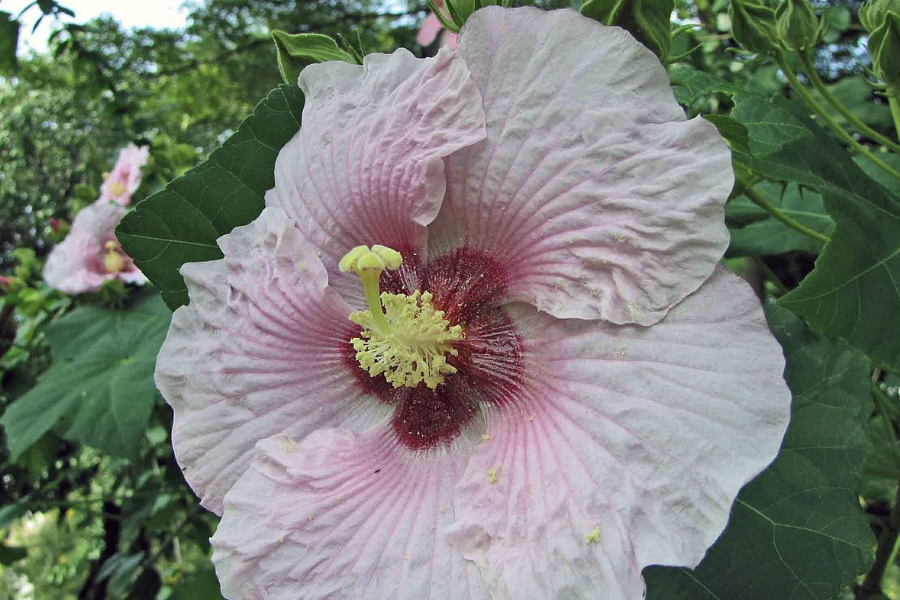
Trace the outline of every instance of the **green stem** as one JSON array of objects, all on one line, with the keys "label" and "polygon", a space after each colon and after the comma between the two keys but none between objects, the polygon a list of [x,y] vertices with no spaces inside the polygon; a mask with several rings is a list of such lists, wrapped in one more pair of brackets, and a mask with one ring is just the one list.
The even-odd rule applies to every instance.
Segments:
[{"label": "green stem", "polygon": [[824,243],[830,242],[830,238],[823,234],[807,227],[798,222],[785,214],[772,204],[769,201],[765,196],[751,186],[747,186],[742,193],[753,202],[773,216],[776,219],[795,230],[811,238]]},{"label": "green stem", "polygon": [[900,103],[898,103],[897,99],[892,96],[888,96],[888,99],[894,124],[898,135],[898,139],[900,139]]},{"label": "green stem", "polygon": [[839,138],[864,156],[874,164],[896,179],[900,180],[900,173],[882,161],[864,146],[856,140],[839,125],[805,88],[785,59],[784,54],[776,54],[775,58],[794,90],[799,93],[805,102],[825,123],[829,125]]},{"label": "green stem", "polygon": [[[883,145],[900,155],[900,145],[874,130],[859,119],[827,88],[818,75],[809,52],[801,52],[800,57],[807,76],[815,89],[855,128],[862,134],[874,141]],[[892,113],[897,123],[897,115],[892,104]]]},{"label": "green stem", "polygon": [[756,256],[755,261],[758,267],[762,272],[765,278],[773,284],[781,295],[785,295],[790,291],[766,263],[760,258]]},{"label": "green stem", "polygon": [[855,593],[856,600],[864,600],[882,593],[882,580],[886,569],[890,562],[892,557],[896,555],[898,539],[900,535],[900,486],[898,488],[891,513],[879,537],[874,563],[861,584],[856,588]]},{"label": "green stem", "polygon": [[893,424],[893,410],[890,401],[882,391],[878,387],[876,383],[872,383],[872,388],[876,409],[881,416],[885,427],[886,432],[890,441],[895,464],[900,468],[900,446]]}]

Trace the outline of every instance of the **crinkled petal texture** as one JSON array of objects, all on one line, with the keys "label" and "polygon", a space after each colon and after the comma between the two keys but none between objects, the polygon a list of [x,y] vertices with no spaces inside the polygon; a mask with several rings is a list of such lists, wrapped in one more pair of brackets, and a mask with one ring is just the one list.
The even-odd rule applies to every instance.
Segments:
[{"label": "crinkled petal texture", "polygon": [[301,130],[279,153],[275,168],[275,188],[266,195],[267,206],[280,206],[321,253],[333,287],[356,307],[365,305],[357,277],[338,272],[337,265],[342,255],[356,245],[380,244],[414,252],[424,250],[427,224],[434,220],[446,189],[442,157],[484,138],[484,118],[480,97],[463,61],[445,49],[432,59],[418,59],[404,49],[390,55],[368,55],[362,66],[337,61],[312,65],[303,70],[298,81],[306,97]]},{"label": "crinkled petal texture", "polygon": [[273,438],[259,443],[259,456],[226,497],[224,516],[213,539],[214,559],[224,595],[230,598],[280,600],[489,600],[489,594],[475,566],[451,547],[444,534],[454,519],[452,489],[464,467],[467,453],[439,451],[413,453],[397,447],[389,427],[382,426],[357,434],[342,430],[321,430],[297,444],[286,438]]},{"label": "crinkled petal texture", "polygon": [[495,600],[568,599],[638,600],[645,589],[640,570],[650,564],[695,566],[726,525],[731,506],[740,488],[776,456],[789,418],[790,394],[782,378],[784,363],[781,349],[768,331],[764,316],[749,286],[720,267],[708,282],[653,327],[615,326],[603,322],[555,319],[521,303],[509,310],[528,343],[530,388],[518,403],[491,416],[490,439],[475,452],[453,497],[458,521],[448,534],[455,547],[478,565]]},{"label": "crinkled petal texture", "polygon": [[106,280],[119,279],[128,283],[144,284],[147,280],[134,265],[130,258],[124,257],[125,264],[123,270],[115,272],[107,272],[103,263],[104,243],[116,240],[114,229],[126,212],[125,208],[114,203],[100,200],[78,212],[74,219],[69,233],[64,240],[54,247],[49,256],[43,270],[44,279],[50,287],[69,294],[78,294],[97,291]]},{"label": "crinkled petal texture", "polygon": [[256,442],[280,433],[299,440],[319,428],[344,425],[367,426],[384,415],[376,400],[365,401],[348,368],[343,345],[352,335],[354,325],[347,320],[351,309],[327,284],[327,274],[315,251],[279,208],[267,208],[252,224],[238,228],[218,241],[225,259],[185,265],[182,269],[192,303],[175,311],[170,329],[157,360],[156,384],[174,410],[173,445],[186,478],[208,509],[221,514],[223,496],[248,467]]},{"label": "crinkled petal texture", "polygon": [[722,211],[733,182],[729,150],[713,125],[699,118],[687,122],[670,89],[667,74],[654,55],[621,29],[604,27],[571,11],[545,12],[531,8],[508,10],[490,6],[473,14],[461,32],[458,50],[481,91],[487,122],[487,139],[447,158],[447,195],[440,214],[429,230],[430,249],[443,252],[462,243],[487,251],[508,266],[511,300],[526,301],[559,318],[601,318],[614,323],[652,324],[709,277],[729,242]]},{"label": "crinkled petal texture", "polygon": [[129,144],[120,153],[113,170],[107,177],[101,187],[100,201],[114,201],[124,206],[129,204],[132,196],[139,187],[142,179],[142,174],[141,170],[149,158],[149,146],[143,146],[139,147],[133,144]]}]

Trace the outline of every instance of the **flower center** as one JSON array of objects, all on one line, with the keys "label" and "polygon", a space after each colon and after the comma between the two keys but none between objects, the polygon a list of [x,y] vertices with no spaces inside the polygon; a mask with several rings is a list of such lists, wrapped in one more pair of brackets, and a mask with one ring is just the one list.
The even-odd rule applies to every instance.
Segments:
[{"label": "flower center", "polygon": [[122,195],[126,192],[126,188],[125,184],[119,181],[116,181],[109,184],[108,191],[112,196],[117,197]]},{"label": "flower center", "polygon": [[361,279],[370,310],[353,312],[348,319],[362,327],[361,336],[351,340],[359,365],[373,377],[381,375],[396,388],[405,387],[415,388],[423,382],[430,390],[445,382],[445,376],[456,372],[456,368],[447,362],[447,355],[456,356],[459,352],[452,347],[452,343],[463,339],[462,325],[451,326],[444,313],[434,307],[432,293],[417,290],[410,294],[380,293],[380,276],[386,269],[395,270],[403,263],[400,253],[384,246],[375,245],[371,248],[358,245],[343,257],[339,265],[340,271],[356,273]]},{"label": "flower center", "polygon": [[116,242],[112,241],[107,241],[103,246],[103,253],[102,260],[104,268],[107,273],[117,273],[122,271],[125,267],[126,263],[125,259]]}]

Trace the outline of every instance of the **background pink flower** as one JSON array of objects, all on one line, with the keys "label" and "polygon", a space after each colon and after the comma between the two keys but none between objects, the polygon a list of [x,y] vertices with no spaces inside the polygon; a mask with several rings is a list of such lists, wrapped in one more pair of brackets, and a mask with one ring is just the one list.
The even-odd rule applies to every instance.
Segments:
[{"label": "background pink flower", "polygon": [[149,155],[149,146],[143,146],[139,147],[130,143],[120,153],[114,168],[105,179],[102,185],[99,201],[114,201],[121,205],[125,206],[129,204],[132,196],[140,185],[142,177],[141,169],[147,162]]},{"label": "background pink flower", "polygon": [[69,294],[76,294],[97,291],[105,281],[112,279],[143,285],[147,280],[122,250],[115,236],[115,227],[127,211],[124,207],[109,201],[99,200],[93,204],[79,211],[72,223],[68,236],[53,248],[44,267],[43,275],[49,286]]},{"label": "background pink flower", "polygon": [[[784,360],[749,286],[717,264],[728,242],[722,211],[733,181],[728,150],[710,122],[684,119],[658,60],[624,31],[599,25],[573,12],[489,8],[474,13],[461,33],[459,48],[421,61],[405,51],[367,57],[364,66],[330,62],[306,68],[299,79],[306,97],[301,131],[281,150],[266,208],[257,220],[219,239],[224,259],[182,267],[192,303],[177,310],[157,364],[156,383],[175,410],[173,440],[180,465],[204,505],[224,516],[213,540],[217,569],[226,597],[283,600],[335,598],[465,600],[552,598],[638,600],[644,591],[641,569],[650,564],[695,566],[724,527],[738,489],[773,460],[787,424],[790,394],[781,377]],[[415,290],[434,292],[434,308],[466,334],[445,357],[454,369],[438,386],[395,387],[361,369],[352,341],[362,334],[348,316],[366,305],[358,276],[339,270],[340,257],[357,245],[384,244],[402,252],[403,265],[380,276],[382,290],[406,297]]]},{"label": "background pink flower", "polygon": [[[423,21],[416,39],[417,43],[422,46],[430,46],[440,35],[441,41],[441,45],[454,49],[457,47],[457,39],[458,35],[444,29],[439,20],[433,13],[429,13]],[[443,9],[444,4],[443,0],[436,0],[437,5]],[[443,15],[448,16],[445,10]]]}]

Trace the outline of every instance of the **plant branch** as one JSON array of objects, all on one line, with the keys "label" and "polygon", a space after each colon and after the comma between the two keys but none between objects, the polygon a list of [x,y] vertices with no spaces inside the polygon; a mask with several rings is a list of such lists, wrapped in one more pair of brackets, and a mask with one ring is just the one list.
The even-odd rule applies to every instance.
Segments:
[{"label": "plant branch", "polygon": [[765,262],[759,257],[755,257],[755,262],[764,275],[764,280],[770,281],[778,290],[779,294],[784,295],[790,291],[787,287]]},{"label": "plant branch", "polygon": [[795,91],[800,94],[805,102],[838,136],[842,140],[884,171],[900,181],[900,173],[885,163],[843,129],[806,89],[785,59],[784,54],[775,54],[776,61]]},{"label": "plant branch", "polygon": [[819,232],[805,226],[788,216],[776,207],[761,193],[751,186],[747,186],[742,193],[758,206],[770,214],[776,219],[791,228],[811,238],[824,243],[830,242],[830,238]]},{"label": "plant branch", "polygon": [[874,130],[859,119],[827,88],[818,75],[809,53],[801,52],[800,58],[807,76],[815,89],[859,132],[872,140],[889,148],[900,155],[900,145]]},{"label": "plant branch", "polygon": [[898,487],[892,510],[879,537],[875,558],[873,565],[866,575],[862,583],[857,586],[855,592],[855,600],[866,600],[872,596],[882,595],[882,580],[886,569],[897,550],[897,542],[900,535],[900,487]]}]

